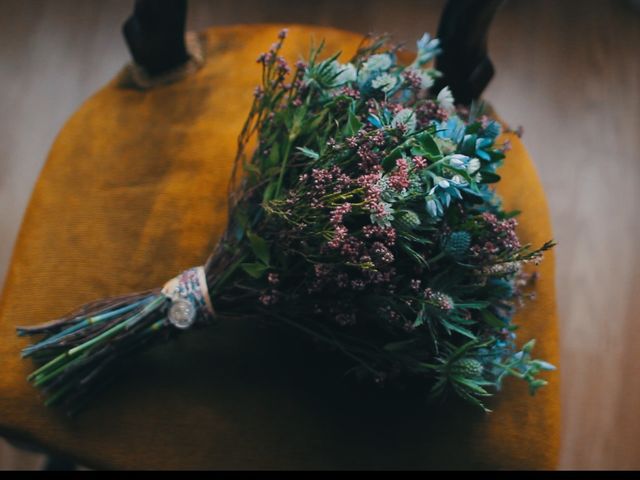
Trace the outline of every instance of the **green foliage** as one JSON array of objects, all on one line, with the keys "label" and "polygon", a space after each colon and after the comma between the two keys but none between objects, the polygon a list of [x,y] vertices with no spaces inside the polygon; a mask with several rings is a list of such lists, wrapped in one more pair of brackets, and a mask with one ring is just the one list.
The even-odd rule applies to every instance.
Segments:
[{"label": "green foliage", "polygon": [[313,160],[317,160],[320,158],[320,154],[309,148],[299,146],[295,148],[300,151],[302,153],[307,157]]},{"label": "green foliage", "polygon": [[260,263],[243,263],[239,266],[253,278],[258,279],[262,277],[266,272],[268,270],[268,266],[264,264]]},{"label": "green foliage", "polygon": [[270,260],[270,256],[269,245],[265,240],[254,233],[250,232],[247,232],[247,236],[249,239],[252,251],[257,259],[261,261],[263,264],[268,265]]}]

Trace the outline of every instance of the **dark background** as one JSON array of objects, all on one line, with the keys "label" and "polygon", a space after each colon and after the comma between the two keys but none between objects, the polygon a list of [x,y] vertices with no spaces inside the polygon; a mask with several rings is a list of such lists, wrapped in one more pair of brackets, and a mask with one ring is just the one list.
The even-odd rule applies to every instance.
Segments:
[{"label": "dark background", "polygon": [[[563,426],[561,468],[640,468],[640,324],[636,318],[640,305],[640,85],[640,9],[630,0],[510,0],[497,16],[490,37],[490,52],[498,73],[485,95],[511,126],[524,125],[524,141],[537,164],[548,196],[558,246],[557,282],[561,325]],[[4,276],[17,230],[34,183],[52,141],[66,119],[84,99],[112,77],[129,58],[119,29],[132,8],[133,0],[0,0],[0,285]],[[198,30],[213,25],[263,22],[321,24],[362,32],[388,32],[412,45],[424,30],[435,33],[443,0],[313,0],[190,0],[189,27]],[[35,468],[42,458],[18,452],[0,443],[0,468]]]}]

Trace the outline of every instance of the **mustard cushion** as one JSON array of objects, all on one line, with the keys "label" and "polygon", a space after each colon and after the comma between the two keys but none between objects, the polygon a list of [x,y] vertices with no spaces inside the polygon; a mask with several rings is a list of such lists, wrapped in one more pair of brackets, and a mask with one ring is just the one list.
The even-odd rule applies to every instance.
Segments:
[{"label": "mustard cushion", "polygon": [[[324,353],[288,340],[285,334],[247,320],[226,323],[192,333],[138,356],[80,417],[66,418],[60,411],[44,408],[38,394],[24,379],[34,366],[18,354],[28,341],[15,336],[15,326],[50,320],[90,300],[159,286],[184,268],[202,264],[225,227],[227,183],[239,133],[261,74],[254,58],[273,43],[281,26],[232,26],[205,31],[206,65],[183,81],[145,91],[125,88],[122,74],[93,96],[71,118],[58,136],[35,188],[22,225],[0,306],[0,431],[68,455],[92,467],[119,468],[555,468],[558,453],[560,417],[557,374],[550,375],[550,385],[531,398],[522,382],[508,381],[502,394],[489,402],[495,413],[488,415],[454,401],[439,408],[391,391],[373,391],[343,378]],[[540,244],[552,237],[546,201],[534,166],[517,136],[506,134],[514,145],[501,172],[500,190],[508,208],[523,210],[519,233],[524,241]],[[538,297],[517,315],[521,339],[538,338],[537,355],[558,362],[553,252],[539,267]],[[327,40],[327,53],[339,50],[351,57],[361,36],[328,28],[293,26],[285,45],[284,54],[293,62],[308,53],[311,38]]]}]

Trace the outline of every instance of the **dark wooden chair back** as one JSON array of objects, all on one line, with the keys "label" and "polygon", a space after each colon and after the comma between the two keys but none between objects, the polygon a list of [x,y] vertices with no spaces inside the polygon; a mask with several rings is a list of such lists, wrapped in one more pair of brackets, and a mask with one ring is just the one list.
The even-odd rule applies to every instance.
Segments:
[{"label": "dark wooden chair back", "polygon": [[[436,67],[444,74],[435,87],[436,91],[448,84],[458,103],[468,105],[473,100],[479,98],[495,73],[488,55],[487,46],[488,33],[492,19],[503,0],[448,0],[442,15],[437,34],[442,43],[443,52],[436,60]],[[136,0],[134,10],[123,26],[123,33],[134,61],[150,75],[157,75],[176,69],[189,59],[185,43],[185,27],[187,7],[187,0]]]}]

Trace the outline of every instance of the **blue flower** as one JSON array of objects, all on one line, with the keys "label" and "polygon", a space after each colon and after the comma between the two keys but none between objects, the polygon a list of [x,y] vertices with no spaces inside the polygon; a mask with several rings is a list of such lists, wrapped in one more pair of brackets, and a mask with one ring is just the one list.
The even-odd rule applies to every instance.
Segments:
[{"label": "blue flower", "polygon": [[501,128],[500,124],[496,121],[495,120],[491,120],[483,130],[484,136],[492,139],[493,141],[501,132]]},{"label": "blue flower", "polygon": [[370,114],[368,117],[368,121],[374,126],[379,129],[383,127],[383,125],[380,119],[377,115],[373,114]]},{"label": "blue flower", "polygon": [[465,171],[468,175],[472,175],[476,173],[481,168],[481,164],[479,158],[470,158],[469,156],[460,154],[453,154],[446,158],[449,166],[457,170],[461,170]]},{"label": "blue flower", "polygon": [[343,65],[336,61],[334,61],[332,66],[336,75],[335,80],[334,78],[333,86],[338,86],[343,85],[347,83],[355,82],[357,77],[357,73],[356,69],[353,64],[349,63]]},{"label": "blue flower", "polygon": [[384,53],[382,54],[376,54],[372,55],[364,62],[363,66],[363,70],[371,72],[375,72],[384,71],[388,70],[393,64],[393,60],[389,54]]},{"label": "blue flower", "polygon": [[436,218],[440,216],[444,213],[442,205],[437,198],[433,196],[429,196],[425,198],[426,202],[426,207],[427,211],[431,217]]},{"label": "blue flower", "polygon": [[468,156],[460,154],[454,154],[447,157],[448,164],[453,168],[463,170],[461,169],[465,169],[468,164],[470,159]]},{"label": "blue flower", "polygon": [[493,145],[493,141],[489,138],[480,138],[476,140],[475,147],[475,152],[477,156],[483,160],[487,161],[491,161],[491,156],[485,149]]},{"label": "blue flower", "polygon": [[381,90],[386,93],[389,93],[395,87],[398,82],[398,80],[396,76],[391,75],[387,73],[384,73],[372,80],[371,84],[372,88]]},{"label": "blue flower", "polygon": [[466,187],[467,183],[460,175],[454,175],[450,180],[433,174],[434,185],[430,190],[425,198],[427,212],[434,218],[440,217],[444,214],[444,210],[450,206],[452,199],[462,199],[460,188]]},{"label": "blue flower", "polygon": [[439,49],[440,43],[439,39],[433,38],[426,32],[416,43],[417,49],[417,54],[416,59],[414,62],[415,64],[422,65],[428,62],[438,54],[442,51]]},{"label": "blue flower", "polygon": [[463,122],[457,117],[452,117],[445,122],[441,122],[438,126],[438,129],[436,133],[436,137],[448,139],[452,141],[457,144],[463,139],[465,132],[465,126]]},{"label": "blue flower", "polygon": [[438,103],[442,108],[451,113],[455,108],[455,104],[454,106],[455,101],[452,93],[449,87],[445,86],[438,94],[436,99]]}]

